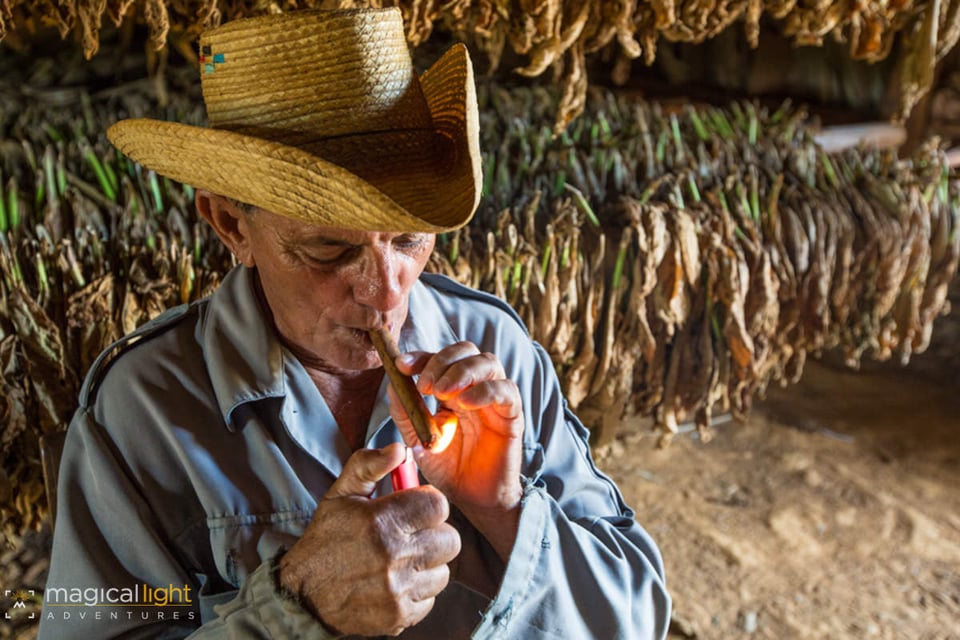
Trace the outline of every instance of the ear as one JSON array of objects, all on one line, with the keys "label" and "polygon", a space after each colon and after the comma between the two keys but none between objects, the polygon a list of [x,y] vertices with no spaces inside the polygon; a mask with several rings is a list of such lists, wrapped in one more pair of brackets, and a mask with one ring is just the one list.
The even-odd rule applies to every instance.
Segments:
[{"label": "ear", "polygon": [[251,235],[251,214],[246,213],[236,206],[234,202],[224,197],[205,190],[197,190],[195,197],[196,208],[200,216],[209,223],[220,239],[243,265],[251,268],[255,266],[255,261],[252,250]]}]

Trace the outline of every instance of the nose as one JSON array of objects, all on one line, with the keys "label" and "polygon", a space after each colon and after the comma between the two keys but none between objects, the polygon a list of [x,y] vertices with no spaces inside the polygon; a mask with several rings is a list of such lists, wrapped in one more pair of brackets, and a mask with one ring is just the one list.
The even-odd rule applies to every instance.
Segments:
[{"label": "nose", "polygon": [[389,250],[373,247],[364,252],[361,267],[353,286],[353,292],[354,298],[357,303],[380,312],[390,311],[400,305],[403,299],[403,291],[400,279],[401,271],[397,263],[397,259]]}]

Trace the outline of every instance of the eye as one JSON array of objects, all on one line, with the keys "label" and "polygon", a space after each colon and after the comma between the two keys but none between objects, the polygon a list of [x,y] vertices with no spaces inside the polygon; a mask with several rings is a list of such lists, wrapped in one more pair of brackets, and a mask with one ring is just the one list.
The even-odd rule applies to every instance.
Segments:
[{"label": "eye", "polygon": [[402,251],[410,252],[414,252],[420,249],[426,242],[426,237],[422,234],[404,234],[396,237],[393,241],[393,246]]},{"label": "eye", "polygon": [[303,262],[313,266],[322,266],[335,264],[351,257],[356,251],[356,247],[341,245],[331,245],[333,246],[312,249],[311,251],[301,253],[300,257]]}]

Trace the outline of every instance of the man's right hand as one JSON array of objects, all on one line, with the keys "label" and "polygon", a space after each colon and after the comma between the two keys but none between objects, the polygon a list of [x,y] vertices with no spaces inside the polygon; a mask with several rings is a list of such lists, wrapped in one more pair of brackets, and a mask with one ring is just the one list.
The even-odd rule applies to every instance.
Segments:
[{"label": "man's right hand", "polygon": [[405,454],[403,445],[395,444],[379,450],[360,449],[350,457],[341,475],[321,501],[303,536],[281,557],[279,579],[282,586],[299,597],[304,606],[329,627],[342,634],[374,635],[396,635],[422,620],[432,608],[436,597],[446,586],[450,576],[447,564],[459,554],[461,544],[458,532],[446,522],[449,515],[449,503],[442,493],[429,485],[373,499],[369,497],[378,482],[402,462]]}]

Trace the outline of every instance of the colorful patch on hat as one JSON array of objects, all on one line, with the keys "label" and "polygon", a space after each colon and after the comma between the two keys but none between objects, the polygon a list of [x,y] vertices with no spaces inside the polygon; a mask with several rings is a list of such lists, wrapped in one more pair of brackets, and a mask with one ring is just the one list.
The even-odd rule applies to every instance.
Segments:
[{"label": "colorful patch on hat", "polygon": [[199,58],[204,73],[211,73],[215,71],[217,65],[225,62],[225,53],[213,53],[211,45],[203,45]]}]

